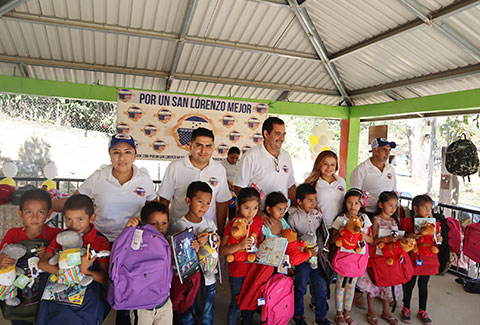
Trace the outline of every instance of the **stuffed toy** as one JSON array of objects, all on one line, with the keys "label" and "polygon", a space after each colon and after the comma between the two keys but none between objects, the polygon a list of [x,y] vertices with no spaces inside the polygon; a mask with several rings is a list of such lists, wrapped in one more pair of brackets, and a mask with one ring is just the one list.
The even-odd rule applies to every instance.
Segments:
[{"label": "stuffed toy", "polygon": [[361,233],[362,225],[363,225],[363,221],[360,217],[352,216],[349,220],[347,224],[340,232],[340,238],[336,242],[336,247],[342,247],[348,250],[353,250],[358,253],[361,253],[362,249],[359,243],[363,242],[363,237]]},{"label": "stuffed toy", "polygon": [[218,263],[218,257],[219,257],[217,249],[219,245],[219,241],[216,232],[211,228],[207,228],[200,233],[208,233],[208,241],[203,246],[199,248],[198,255],[199,263],[201,268],[203,272],[207,277],[211,277],[217,272],[216,268]]},{"label": "stuffed toy", "polygon": [[291,266],[299,265],[307,260],[312,256],[312,252],[306,249],[306,241],[299,241],[297,238],[297,233],[290,228],[286,229],[282,230],[282,236],[288,240],[288,245],[285,252],[289,257],[289,262]]},{"label": "stuffed toy", "polygon": [[416,242],[414,238],[404,238],[400,240],[393,243],[387,243],[381,242],[377,245],[382,251],[383,256],[387,259],[387,265],[393,265],[395,261],[399,260],[402,257],[407,258],[409,250],[410,251],[416,252],[417,250],[416,246]]},{"label": "stuffed toy", "polygon": [[435,240],[435,224],[429,223],[424,223],[420,228],[419,232],[420,236],[417,240],[417,244],[420,255],[429,255],[438,254],[439,250],[436,245]]},{"label": "stuffed toy", "polygon": [[62,246],[62,251],[58,254],[54,255],[49,261],[50,266],[58,264],[59,268],[57,275],[57,284],[52,289],[53,294],[63,291],[69,286],[77,283],[83,286],[87,286],[94,280],[90,275],[85,275],[80,271],[81,257],[86,254],[86,249],[82,248],[83,242],[81,235],[73,231],[68,230],[59,233],[56,238],[56,242]]},{"label": "stuffed toy", "polygon": [[317,255],[316,257],[318,251],[317,238],[315,234],[311,232],[306,232],[308,233],[303,234],[300,239],[306,243],[306,251],[308,251],[311,255],[310,260],[309,258],[310,267],[315,270],[318,266],[318,260]]},{"label": "stuffed toy", "polygon": [[[11,266],[4,269],[0,269],[0,300],[5,300],[6,305],[14,307],[19,305],[21,301],[17,297],[17,286],[20,286],[16,283],[17,275],[23,275],[24,273],[23,269],[17,268],[15,264]],[[16,261],[25,255],[27,250],[26,247],[20,244],[6,244],[2,250],[1,253],[8,256]]]},{"label": "stuffed toy", "polygon": [[[248,219],[241,217],[237,217],[233,222],[231,229],[231,235],[227,242],[227,245],[230,246],[238,243],[248,236]],[[252,247],[244,252],[237,252],[233,254],[228,254],[226,259],[229,264],[235,260],[239,261],[243,261],[247,260],[250,262],[254,262],[255,260],[256,245],[257,241],[256,234],[252,234],[253,243]],[[248,253],[245,259],[244,254],[238,254],[240,253],[244,253]]]}]

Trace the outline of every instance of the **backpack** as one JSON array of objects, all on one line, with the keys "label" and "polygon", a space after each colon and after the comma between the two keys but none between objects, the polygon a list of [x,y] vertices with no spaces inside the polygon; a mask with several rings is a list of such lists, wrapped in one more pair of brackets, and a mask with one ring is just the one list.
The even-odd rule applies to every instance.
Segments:
[{"label": "backpack", "polygon": [[469,224],[465,229],[464,235],[463,250],[463,254],[477,263],[480,263],[480,223]]},{"label": "backpack", "polygon": [[364,253],[365,254],[351,253],[342,251],[337,247],[333,255],[332,264],[333,269],[339,274],[345,277],[358,277],[362,276],[365,272],[367,267],[368,261],[368,252]]},{"label": "backpack", "polygon": [[452,217],[448,217],[447,219],[446,217],[446,222],[448,229],[448,244],[450,248],[450,250],[454,253],[459,254],[461,251],[462,232],[460,224],[458,220]]},{"label": "backpack", "polygon": [[[109,271],[110,283],[108,289],[108,303],[117,310],[151,309],[163,302],[169,297],[173,273],[171,251],[169,243],[159,231],[150,225],[133,228],[129,227],[124,230],[113,244],[110,260]],[[132,248],[139,242],[138,249]]]},{"label": "backpack", "polygon": [[4,204],[10,201],[12,196],[12,194],[15,190],[16,189],[12,186],[7,184],[0,184],[0,204]]},{"label": "backpack", "polygon": [[461,138],[451,143],[448,147],[446,152],[445,161],[445,166],[448,172],[452,174],[464,177],[471,175],[477,172],[479,167],[479,159],[477,149],[475,145],[471,141],[466,139],[466,135],[462,133],[463,139]]},{"label": "backpack", "polygon": [[36,187],[32,185],[28,184],[24,186],[19,188],[12,193],[11,200],[12,204],[17,205],[21,204],[20,203],[21,196],[27,191],[36,189]]},{"label": "backpack", "polygon": [[442,237],[442,243],[437,245],[437,247],[439,250],[437,256],[439,264],[439,268],[438,273],[443,274],[447,272],[450,267],[451,263],[451,256],[450,251],[451,251],[449,243],[450,242],[449,231],[449,227],[447,223],[447,219],[443,214],[443,210],[441,208],[440,213],[433,213],[433,217],[435,218],[437,222],[440,222],[440,234]]},{"label": "backpack", "polygon": [[294,315],[294,300],[293,279],[283,274],[274,274],[267,282],[264,293],[265,303],[261,309],[261,316],[262,324],[273,325],[286,325]]},{"label": "backpack", "polygon": [[372,245],[369,245],[370,265],[367,269],[368,274],[373,284],[380,287],[388,287],[403,284],[409,281],[413,275],[413,266],[410,258],[402,258],[398,260],[391,265],[387,265],[387,258],[382,255],[376,255],[376,246]]},{"label": "backpack", "polygon": [[[15,307],[8,306],[2,300],[1,307],[3,315],[6,320],[22,320],[31,322],[35,322],[38,309],[46,279],[48,278],[48,273],[42,272],[37,277],[32,287],[27,286],[23,289],[18,289],[18,293],[17,296],[21,301],[20,305]],[[21,244],[27,248],[27,253],[17,261],[17,267],[22,269],[28,277],[31,277],[31,272],[27,261],[32,257],[38,257],[35,250],[43,244],[48,247],[48,241],[41,239],[33,239],[31,240],[23,240],[17,244]]]},{"label": "backpack", "polygon": [[237,297],[237,304],[240,310],[256,310],[258,307],[258,299],[262,297],[262,293],[264,292],[266,285],[268,281],[271,277],[275,270],[274,266],[270,266],[259,264],[254,264],[256,263],[250,265],[249,269],[245,277],[240,293]]}]

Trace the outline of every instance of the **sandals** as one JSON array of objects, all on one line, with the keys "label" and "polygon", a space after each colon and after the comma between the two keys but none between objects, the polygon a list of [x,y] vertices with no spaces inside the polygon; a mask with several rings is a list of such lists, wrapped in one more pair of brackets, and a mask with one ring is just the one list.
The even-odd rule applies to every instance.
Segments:
[{"label": "sandals", "polygon": [[335,319],[335,324],[338,325],[345,325],[350,324],[346,322],[344,316],[341,314],[336,314]]},{"label": "sandals", "polygon": [[398,320],[391,315],[388,316],[390,317],[388,317],[383,314],[382,314],[379,316],[383,319],[389,323],[387,324],[394,325],[398,325]]},{"label": "sandals", "polygon": [[373,325],[378,325],[378,320],[375,315],[372,315],[368,314],[366,315],[368,324]]},{"label": "sandals", "polygon": [[359,325],[358,322],[357,322],[353,319],[352,319],[350,315],[349,315],[345,317],[344,315],[344,318],[345,320],[348,325]]}]

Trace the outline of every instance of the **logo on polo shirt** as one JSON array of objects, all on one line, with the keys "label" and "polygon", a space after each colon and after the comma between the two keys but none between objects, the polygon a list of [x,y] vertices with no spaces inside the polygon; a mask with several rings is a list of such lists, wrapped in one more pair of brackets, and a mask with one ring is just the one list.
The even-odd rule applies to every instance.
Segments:
[{"label": "logo on polo shirt", "polygon": [[220,121],[224,127],[225,127],[229,128],[233,126],[235,122],[235,117],[231,115],[224,115]]},{"label": "logo on polo shirt", "polygon": [[128,102],[134,95],[127,89],[120,89],[118,93],[118,99],[124,102]]},{"label": "logo on polo shirt", "polygon": [[148,124],[140,131],[144,132],[145,135],[151,137],[155,136],[157,133],[157,129],[154,125],[150,124]]},{"label": "logo on polo shirt", "polygon": [[142,187],[138,187],[134,190],[134,194],[135,193],[140,196],[143,197],[145,196],[145,189]]},{"label": "logo on polo shirt", "polygon": [[343,186],[341,185],[340,185],[336,188],[340,191],[344,191],[345,190]]},{"label": "logo on polo shirt", "polygon": [[229,146],[225,144],[222,144],[217,147],[217,149],[218,153],[223,156],[224,156],[228,153],[229,147]]},{"label": "logo on polo shirt", "polygon": [[211,177],[208,181],[209,184],[213,186],[217,186],[218,184],[218,179],[214,177]]},{"label": "logo on polo shirt", "polygon": [[387,173],[387,175],[386,175],[389,180],[391,180],[393,176],[392,175],[391,173]]},{"label": "logo on polo shirt", "polygon": [[160,140],[155,140],[150,146],[155,152],[160,153],[166,148],[166,145],[164,141]]},{"label": "logo on polo shirt", "polygon": [[171,120],[173,115],[170,110],[163,108],[162,108],[155,114],[156,118],[161,122],[165,124],[166,123],[167,123]]},{"label": "logo on polo shirt", "polygon": [[130,128],[128,124],[124,123],[118,123],[116,127],[117,133],[118,134],[129,134],[130,130]]},{"label": "logo on polo shirt", "polygon": [[125,113],[128,117],[130,120],[137,121],[142,118],[143,112],[141,108],[135,106],[131,106]]},{"label": "logo on polo shirt", "polygon": [[283,167],[282,168],[285,173],[288,173],[289,171],[289,169],[287,165],[283,165]]}]

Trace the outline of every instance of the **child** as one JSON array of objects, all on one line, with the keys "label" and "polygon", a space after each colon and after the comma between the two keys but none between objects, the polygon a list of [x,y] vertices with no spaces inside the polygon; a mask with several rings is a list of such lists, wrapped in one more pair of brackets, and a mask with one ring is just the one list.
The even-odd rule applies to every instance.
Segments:
[{"label": "child", "polygon": [[281,192],[273,192],[268,194],[265,201],[265,207],[264,211],[266,215],[270,217],[271,223],[268,227],[265,223],[262,228],[262,234],[260,237],[259,241],[262,242],[264,238],[275,237],[282,237],[282,230],[290,228],[290,226],[284,218],[285,213],[288,206],[288,201],[285,197]]},{"label": "child", "polygon": [[[209,234],[204,231],[209,227],[214,231],[218,230],[213,220],[203,217],[208,210],[212,199],[212,189],[207,183],[199,181],[194,181],[187,187],[186,200],[189,210],[185,216],[176,221],[174,227],[180,223],[184,224],[184,228],[188,228],[192,227],[197,239],[191,244],[198,253],[199,248],[207,243]],[[213,324],[214,303],[216,291],[215,282],[215,275],[208,276],[204,273],[204,280],[205,284],[201,286],[199,290],[205,290],[205,303],[203,307],[203,311],[199,312],[196,310],[200,307],[200,303],[196,300],[194,304],[183,314],[179,314],[175,313],[175,318],[182,324],[195,324],[195,318],[202,318],[202,324],[209,325]],[[200,295],[196,295],[198,300]]]},{"label": "child", "polygon": [[[312,269],[309,262],[307,261],[296,266],[295,275],[294,287],[295,307],[294,318],[295,324],[307,324],[304,318],[304,295],[306,294],[308,281],[310,281],[310,293],[312,296],[312,301],[315,306],[315,320],[317,324],[331,324],[326,318],[327,306],[327,282],[321,268]],[[296,195],[296,201],[299,207],[289,215],[288,222],[293,229],[297,232],[299,237],[309,232],[316,234],[317,229],[321,223],[322,215],[315,209],[317,200],[315,188],[311,184],[304,183],[297,188]]]},{"label": "child", "polygon": [[[428,292],[428,284],[430,276],[428,275],[418,275],[419,308],[417,315],[423,324],[431,324],[432,322],[426,311]],[[433,201],[428,195],[424,194],[425,195],[419,195],[413,198],[412,202],[413,216],[417,218],[427,218],[432,217]],[[411,323],[410,310],[410,305],[412,293],[418,277],[414,275],[409,282],[406,283],[403,288],[403,305],[401,313],[401,318],[402,322]],[[414,234],[414,227],[413,218],[405,218],[402,223],[404,229],[408,237],[420,237]],[[439,223],[437,223],[437,242],[441,244],[442,238],[439,232]]]},{"label": "child", "polygon": [[[36,240],[43,241],[41,246],[37,248],[37,255],[41,258],[45,253],[46,246],[61,230],[57,228],[52,228],[45,224],[45,222],[52,212],[52,203],[50,195],[45,191],[37,189],[25,192],[21,197],[18,213],[23,223],[23,227],[12,228],[6,233],[0,245],[0,250],[7,244],[15,244],[23,241],[32,240]],[[0,254],[0,270],[14,265],[16,261],[4,254]],[[33,323],[22,320],[12,320],[12,324],[33,324]],[[35,318],[36,310],[34,314],[25,314],[26,319]],[[43,289],[41,285],[38,289],[41,293]]]},{"label": "child", "polygon": [[[399,222],[396,215],[398,198],[395,192],[391,191],[385,191],[380,194],[377,206],[377,215],[373,218],[372,235],[373,240],[371,245],[377,245],[381,242],[388,243],[394,242],[398,239],[390,235],[389,237],[378,238],[380,229],[399,230]],[[392,325],[398,324],[398,320],[393,317],[390,312],[389,307],[390,302],[393,301],[392,291],[392,287],[378,287],[374,285],[366,272],[366,274],[358,279],[357,286],[362,290],[368,292],[367,299],[368,306],[367,317],[367,322],[370,324],[375,325],[379,322],[375,316],[374,305],[374,298],[379,297],[382,301],[383,311],[380,317]],[[399,296],[401,285],[394,286],[395,296]]]},{"label": "child", "polygon": [[[101,285],[106,284],[108,279],[108,266],[109,258],[105,257],[99,258],[85,255],[81,257],[80,271],[84,274],[93,277],[93,282],[88,286],[81,306],[71,306],[43,300],[40,304],[37,321],[38,324],[45,324],[54,323],[58,324],[66,322],[78,324],[95,324],[103,321],[110,310],[109,306],[103,302]],[[110,250],[110,245],[106,237],[96,231],[94,223],[96,217],[92,200],[86,195],[79,194],[71,196],[65,203],[63,212],[67,229],[82,235],[83,243],[83,247],[89,247],[97,252]],[[55,253],[63,248],[54,239],[47,248],[44,256],[40,259],[39,266],[42,270],[56,275],[59,269],[57,265],[50,265],[49,260]]]},{"label": "child", "polygon": [[[169,224],[168,215],[168,208],[163,204],[156,201],[152,201],[145,204],[140,213],[140,218],[131,218],[125,227],[137,227],[140,223],[144,224],[148,224],[152,226],[165,236],[166,236]],[[132,322],[139,325],[166,324],[171,324],[173,320],[173,314],[172,303],[169,296],[165,301],[159,302],[158,306],[150,310],[144,309],[140,309],[130,313],[130,318],[135,321]],[[166,261],[170,263],[172,261]]]},{"label": "child", "polygon": [[[373,239],[368,234],[372,225],[370,220],[363,210],[366,204],[366,200],[364,198],[364,194],[361,190],[354,188],[347,191],[342,205],[342,214],[336,217],[332,225],[333,229],[332,235],[330,241],[334,243],[340,236],[340,230],[347,224],[350,217],[354,216],[358,216],[362,218],[364,222],[362,233],[364,239],[367,243],[371,243]],[[344,282],[346,278],[339,274],[337,274],[337,278],[335,290],[335,296],[336,312],[335,323],[341,325],[357,323],[350,316],[356,283],[358,278],[356,277],[350,279],[347,284],[343,287]],[[366,253],[368,255],[368,249]]]},{"label": "child", "polygon": [[[250,266],[245,262],[247,254],[244,250],[249,248],[254,244],[251,236],[256,235],[258,237],[261,233],[263,222],[262,218],[257,216],[260,203],[260,195],[257,190],[251,187],[247,187],[240,190],[237,197],[237,204],[239,212],[239,217],[243,217],[247,219],[249,228],[248,236],[239,242],[232,245],[227,245],[228,241],[231,236],[231,228],[233,223],[236,218],[230,220],[227,225],[221,242],[220,253],[220,257],[229,254],[241,255],[243,261],[234,261],[229,264],[229,278],[231,293],[231,301],[227,315],[227,325],[233,325],[237,324],[239,309],[237,302],[237,297],[240,293],[242,288],[243,282]],[[252,320],[253,312],[249,311],[242,311],[243,324],[249,325]]]}]

